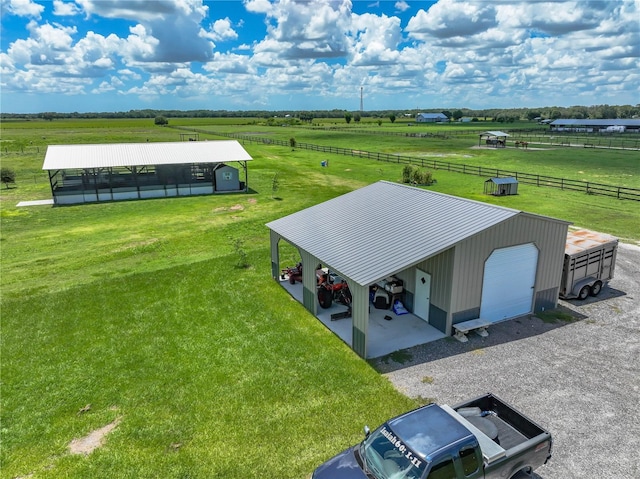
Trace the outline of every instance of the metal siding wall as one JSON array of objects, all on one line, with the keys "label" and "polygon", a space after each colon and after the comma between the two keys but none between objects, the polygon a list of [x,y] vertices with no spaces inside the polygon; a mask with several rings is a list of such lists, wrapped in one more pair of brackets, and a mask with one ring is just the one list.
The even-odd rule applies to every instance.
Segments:
[{"label": "metal siding wall", "polygon": [[352,326],[352,348],[357,354],[363,358],[367,358],[367,339],[369,315],[369,302],[368,287],[361,286],[356,284],[352,281],[347,281],[352,294],[352,317],[353,321]]},{"label": "metal siding wall", "polygon": [[547,290],[541,291],[538,292],[535,298],[534,311],[536,312],[543,311],[546,309],[553,309],[557,306],[558,300],[559,288],[551,288]]},{"label": "metal siding wall", "polygon": [[494,249],[534,242],[539,251],[536,278],[536,292],[558,287],[560,283],[568,224],[525,214],[521,214],[460,243],[457,249],[458,254],[454,270],[454,286],[452,300],[452,312],[462,312],[480,306],[485,261]]}]

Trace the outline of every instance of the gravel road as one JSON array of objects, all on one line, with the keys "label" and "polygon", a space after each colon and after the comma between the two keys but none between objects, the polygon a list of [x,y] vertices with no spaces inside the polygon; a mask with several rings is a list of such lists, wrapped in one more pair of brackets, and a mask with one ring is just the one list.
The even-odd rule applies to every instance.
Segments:
[{"label": "gravel road", "polygon": [[560,309],[574,316],[575,320],[547,322],[533,316],[516,319],[492,326],[486,339],[470,332],[468,343],[460,343],[451,337],[407,350],[407,359],[401,363],[378,361],[375,365],[398,389],[409,396],[427,398],[445,404],[453,404],[487,392],[494,393],[549,430],[555,439],[552,460],[536,472],[539,479],[596,478],[637,479],[640,475],[640,246],[619,244],[615,277],[596,299],[560,301]]}]

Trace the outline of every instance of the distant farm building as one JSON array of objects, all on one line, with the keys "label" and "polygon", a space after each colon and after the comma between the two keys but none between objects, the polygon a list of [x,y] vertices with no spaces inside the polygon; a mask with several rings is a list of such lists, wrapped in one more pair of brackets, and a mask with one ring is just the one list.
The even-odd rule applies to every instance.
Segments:
[{"label": "distant farm building", "polygon": [[416,115],[416,122],[421,123],[430,123],[445,122],[449,122],[449,118],[442,113],[420,113]]},{"label": "distant farm building", "polygon": [[484,189],[484,193],[487,194],[497,196],[516,195],[518,187],[518,182],[516,178],[512,177],[505,177],[501,178],[495,177],[497,178],[491,178],[485,181]]},{"label": "distant farm building", "polygon": [[506,140],[510,135],[501,131],[487,131],[479,134],[479,146],[484,142],[487,146],[500,147],[506,147]]},{"label": "distant farm building", "polygon": [[[223,141],[198,141],[141,143],[53,145],[48,146],[42,170],[48,171],[54,204],[59,205],[111,201],[213,194],[219,192],[248,191],[247,176],[247,162],[252,159],[245,149],[235,140]],[[237,163],[240,169],[232,167],[228,163]]]},{"label": "distant farm building", "polygon": [[557,132],[570,132],[593,133],[620,133],[624,132],[631,133],[640,133],[640,119],[558,119],[550,123],[550,130]]}]

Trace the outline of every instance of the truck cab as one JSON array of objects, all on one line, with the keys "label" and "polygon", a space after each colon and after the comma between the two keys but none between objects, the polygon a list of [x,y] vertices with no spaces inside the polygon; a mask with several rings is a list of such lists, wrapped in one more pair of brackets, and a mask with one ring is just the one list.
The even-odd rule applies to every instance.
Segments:
[{"label": "truck cab", "polygon": [[[430,404],[413,415],[396,418],[379,428],[364,441],[362,453],[367,466],[375,472],[376,477],[382,478],[433,479],[459,477],[470,478],[483,477],[482,458],[478,441],[472,433],[449,415],[446,411],[436,404]],[[423,426],[429,424],[428,429]]]}]

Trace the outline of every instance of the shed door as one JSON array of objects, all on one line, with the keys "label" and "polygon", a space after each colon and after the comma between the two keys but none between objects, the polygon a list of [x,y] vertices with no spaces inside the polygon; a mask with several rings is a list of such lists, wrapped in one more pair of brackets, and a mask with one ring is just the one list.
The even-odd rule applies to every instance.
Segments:
[{"label": "shed door", "polygon": [[493,322],[499,321],[530,313],[532,309],[538,258],[538,251],[533,243],[499,249],[494,251],[485,263],[480,317]]},{"label": "shed door", "polygon": [[414,303],[414,315],[422,319],[427,322],[429,322],[430,294],[431,277],[432,276],[416,267]]}]

